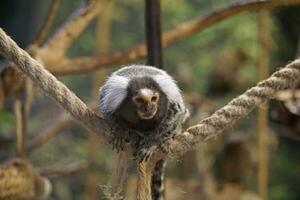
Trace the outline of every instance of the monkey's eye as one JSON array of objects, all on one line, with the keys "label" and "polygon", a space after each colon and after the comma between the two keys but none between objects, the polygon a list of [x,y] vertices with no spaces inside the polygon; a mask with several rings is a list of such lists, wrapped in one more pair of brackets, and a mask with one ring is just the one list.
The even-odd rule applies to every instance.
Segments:
[{"label": "monkey's eye", "polygon": [[151,102],[156,102],[158,98],[157,96],[154,96],[151,98]]},{"label": "monkey's eye", "polygon": [[135,102],[140,104],[144,103],[144,102],[143,98],[137,97],[138,98],[134,98],[134,100]]}]

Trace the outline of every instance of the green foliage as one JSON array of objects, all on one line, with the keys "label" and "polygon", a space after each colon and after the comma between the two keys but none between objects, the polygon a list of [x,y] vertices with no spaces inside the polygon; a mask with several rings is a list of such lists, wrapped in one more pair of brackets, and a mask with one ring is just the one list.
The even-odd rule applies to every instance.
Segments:
[{"label": "green foliage", "polygon": [[12,113],[6,110],[2,110],[0,113],[0,134],[1,136],[5,135],[7,136],[12,130],[13,125],[14,121],[14,118]]},{"label": "green foliage", "polygon": [[[225,20],[203,31],[175,43],[163,51],[165,69],[176,78],[183,87],[185,91],[203,94],[208,87],[210,74],[220,63],[224,55],[233,54],[237,49],[243,51],[248,58],[240,65],[241,77],[245,83],[240,89],[245,90],[252,84],[257,82],[258,49],[259,47],[257,17],[256,13],[244,13]],[[33,153],[31,158],[36,166],[45,166],[61,162],[69,163],[75,160],[90,159],[97,169],[97,179],[103,184],[107,181],[112,165],[113,154],[109,146],[100,144],[98,149],[91,158],[88,151],[89,143],[84,129],[77,127],[65,130],[58,136]],[[270,200],[295,200],[300,198],[298,187],[300,183],[299,164],[299,143],[291,145],[290,141],[283,140],[278,153],[272,158],[270,188]],[[123,50],[129,48],[145,39],[144,28],[144,1],[138,0],[124,0],[120,1],[113,1],[113,19],[110,51]],[[161,0],[162,20],[162,30],[166,31],[185,21],[204,14],[217,6],[232,2],[228,0],[215,0],[211,1],[195,0]],[[73,176],[53,179],[55,199],[83,199],[84,189],[84,182],[86,170]],[[55,105],[45,106],[44,99],[37,97],[34,103],[32,118],[30,126],[34,130],[29,132],[29,137],[33,137],[38,130],[42,130],[55,120],[57,108],[52,109]],[[67,56],[74,57],[81,55],[89,55],[95,53],[96,46],[95,31],[96,24],[94,20],[70,48]],[[91,73],[77,76],[71,76],[60,78],[85,101],[90,101]],[[61,1],[61,6],[50,35],[62,24],[73,10],[79,5],[81,1],[67,0],[69,1]],[[1,111],[0,116],[0,136],[6,137],[14,135],[14,119],[10,111]],[[270,24],[272,37],[282,38],[278,25],[271,16]],[[215,104],[222,105],[231,99],[237,92],[229,93],[215,100]],[[255,126],[255,121],[253,115],[244,126]],[[178,174],[178,169],[173,162],[170,174]],[[281,47],[282,45],[271,43],[272,52]],[[272,54],[272,62],[276,62],[277,56]],[[228,130],[239,132],[240,127]],[[41,114],[43,111],[52,113],[48,115]],[[0,155],[8,154],[5,149]],[[206,144],[201,148],[209,149]],[[143,59],[137,63],[144,63]]]},{"label": "green foliage", "polygon": [[296,169],[298,169],[300,164],[299,157],[300,152],[299,147],[299,142],[290,140],[291,139],[282,138],[280,142],[281,142],[275,157],[273,157],[271,161],[272,165],[270,166],[271,170],[270,191],[270,199],[275,200],[283,200],[287,199],[292,200],[298,200],[300,197],[299,191],[300,179],[299,180],[300,175],[300,171]]}]

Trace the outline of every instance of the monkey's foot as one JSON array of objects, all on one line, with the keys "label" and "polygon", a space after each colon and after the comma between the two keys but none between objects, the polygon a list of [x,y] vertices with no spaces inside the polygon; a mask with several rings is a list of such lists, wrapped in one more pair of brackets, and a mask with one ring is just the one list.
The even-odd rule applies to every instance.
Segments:
[{"label": "monkey's foot", "polygon": [[134,155],[136,160],[139,162],[147,162],[149,159],[157,149],[157,146],[154,145],[149,147],[143,148],[142,148],[136,151],[136,155]]}]

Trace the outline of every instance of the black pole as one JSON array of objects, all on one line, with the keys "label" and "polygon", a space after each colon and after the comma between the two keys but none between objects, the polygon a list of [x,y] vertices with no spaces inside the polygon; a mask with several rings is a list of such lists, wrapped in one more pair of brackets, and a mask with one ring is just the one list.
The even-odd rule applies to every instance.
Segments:
[{"label": "black pole", "polygon": [[160,13],[160,0],[145,0],[145,26],[146,30],[147,52],[147,64],[150,65],[160,68],[164,67],[163,66],[162,59],[162,55],[161,34]]},{"label": "black pole", "polygon": [[[147,54],[147,64],[159,68],[163,68],[162,55],[161,35],[160,12],[160,0],[145,0],[145,26],[146,32]],[[164,176],[164,160],[161,160],[156,163],[152,178],[151,184],[151,188],[152,192],[151,193],[153,200],[157,200],[161,198],[165,199],[165,188],[164,190],[165,183],[161,181],[163,181],[162,176]],[[163,190],[157,190],[156,186],[159,186],[159,188],[163,188]]]}]

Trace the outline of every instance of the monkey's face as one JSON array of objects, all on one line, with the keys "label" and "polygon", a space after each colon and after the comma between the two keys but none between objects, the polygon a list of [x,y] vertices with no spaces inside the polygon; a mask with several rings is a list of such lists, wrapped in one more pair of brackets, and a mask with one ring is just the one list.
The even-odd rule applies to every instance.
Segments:
[{"label": "monkey's face", "polygon": [[118,108],[114,113],[115,118],[124,122],[128,126],[135,129],[142,130],[149,130],[153,129],[158,126],[163,119],[166,115],[169,105],[168,100],[166,96],[162,91],[158,85],[152,78],[145,77],[138,78],[132,79],[128,86],[127,91],[127,95],[126,97]]},{"label": "monkey's face", "polygon": [[158,109],[158,105],[160,97],[160,95],[159,91],[156,91],[152,89],[146,88],[141,88],[143,89],[139,89],[136,94],[133,95],[132,100],[136,107],[137,112],[138,116],[142,119],[149,119],[153,118],[156,114]]}]

